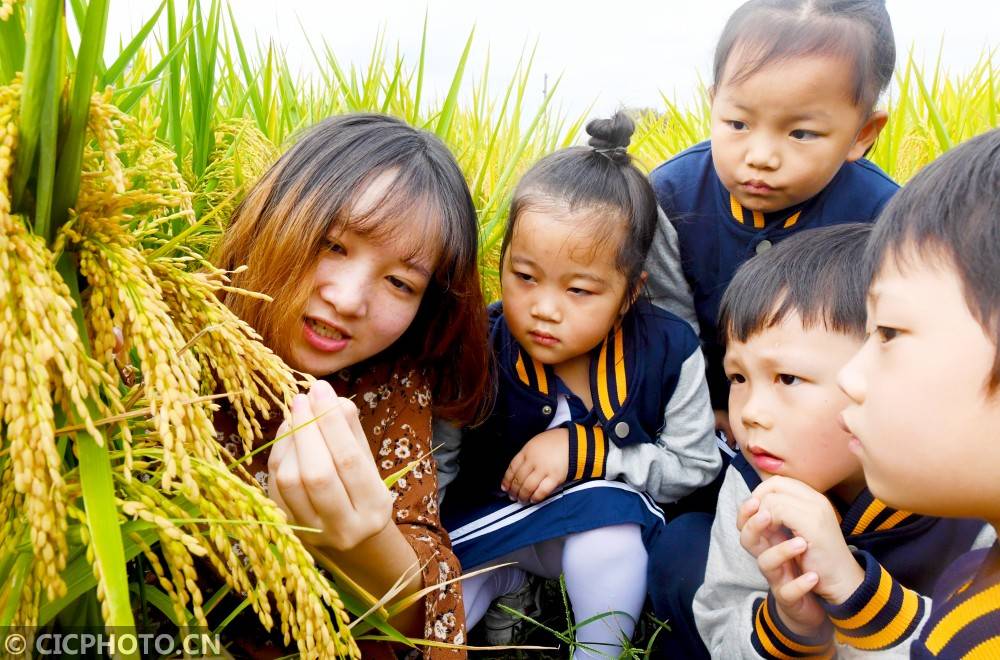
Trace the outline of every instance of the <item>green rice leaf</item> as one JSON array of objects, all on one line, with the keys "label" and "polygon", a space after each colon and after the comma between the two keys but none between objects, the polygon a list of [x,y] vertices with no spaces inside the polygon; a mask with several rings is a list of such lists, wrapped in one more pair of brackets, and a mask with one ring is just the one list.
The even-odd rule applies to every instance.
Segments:
[{"label": "green rice leaf", "polygon": [[40,120],[46,95],[50,93],[50,62],[56,36],[61,3],[57,0],[35,0],[29,13],[27,50],[22,84],[19,123],[19,140],[12,181],[12,207],[15,211],[21,209],[29,177],[33,172],[40,135]]},{"label": "green rice leaf", "polygon": [[187,40],[192,32],[192,28],[189,24],[180,36],[177,43],[150,70],[139,84],[126,89],[118,88],[118,92],[129,91],[128,95],[118,102],[118,107],[124,112],[130,112],[146,93],[155,85],[163,81],[160,77],[164,70],[182,55]]},{"label": "green rice leaf", "polygon": [[66,220],[69,208],[75,204],[78,193],[86,127],[97,66],[103,49],[106,32],[109,7],[109,0],[92,0],[88,6],[77,60],[77,68],[74,76],[69,108],[69,127],[60,151],[56,177],[53,211],[53,231],[57,230]]},{"label": "green rice leaf", "polygon": [[[47,242],[51,241],[50,226],[57,158],[57,149],[59,122],[59,116],[64,78],[64,39],[55,38],[49,60],[49,76],[47,86],[49,92],[45,97],[40,119],[40,147],[38,157],[39,164],[36,187],[35,231],[45,238]],[[63,15],[57,14],[55,31],[61,35],[63,27]]]},{"label": "green rice leaf", "polygon": [[9,582],[4,582],[4,588],[7,592],[7,597],[0,612],[0,627],[5,628],[10,626],[16,613],[17,607],[21,600],[20,595],[24,588],[25,583],[30,572],[33,555],[32,551],[23,551],[18,553],[9,577]]},{"label": "green rice leaf", "polygon": [[166,0],[163,0],[151,18],[142,27],[125,48],[121,50],[117,58],[101,77],[99,87],[102,88],[108,85],[117,84],[121,82],[120,78],[146,40],[159,18],[165,6]]},{"label": "green rice leaf", "polygon": [[443,140],[447,140],[451,130],[451,126],[458,100],[458,96],[465,69],[470,52],[475,31],[473,27],[468,37],[462,54],[457,65],[450,88],[436,126],[434,130],[435,134]]},{"label": "green rice leaf", "polygon": [[23,10],[21,5],[15,5],[13,13],[6,21],[0,21],[0,85],[7,85],[12,81],[16,72],[23,70],[25,55],[25,35],[23,23]]},{"label": "green rice leaf", "polygon": [[927,108],[930,122],[938,141],[940,148],[942,152],[949,150],[952,146],[952,141],[945,126],[934,97],[928,89],[920,72],[918,71],[915,77],[917,83],[923,100]]}]

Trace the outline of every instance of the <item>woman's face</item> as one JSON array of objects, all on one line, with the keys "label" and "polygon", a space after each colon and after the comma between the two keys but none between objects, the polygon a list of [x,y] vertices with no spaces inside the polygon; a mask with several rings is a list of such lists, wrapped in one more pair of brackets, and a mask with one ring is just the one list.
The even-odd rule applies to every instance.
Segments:
[{"label": "woman's face", "polygon": [[[319,378],[358,363],[377,354],[392,345],[407,329],[415,317],[435,266],[437,255],[425,249],[415,250],[402,231],[392,233],[388,239],[378,240],[349,228],[343,231],[338,228],[326,236],[326,244],[318,259],[311,277],[307,277],[310,293],[304,310],[291,331],[288,361],[292,367]],[[357,201],[354,209],[360,215],[377,205],[394,179],[396,173],[388,172],[376,177]],[[413,241],[428,240],[426,236],[413,236]]]}]

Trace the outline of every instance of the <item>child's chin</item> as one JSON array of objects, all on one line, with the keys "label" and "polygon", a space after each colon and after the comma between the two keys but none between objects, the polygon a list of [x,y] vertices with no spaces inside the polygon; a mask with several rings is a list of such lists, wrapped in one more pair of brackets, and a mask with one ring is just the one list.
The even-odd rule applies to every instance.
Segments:
[{"label": "child's chin", "polygon": [[744,196],[738,199],[742,207],[750,211],[755,211],[763,213],[769,213],[778,211],[793,204],[786,203],[784,199],[755,197],[750,197]]}]

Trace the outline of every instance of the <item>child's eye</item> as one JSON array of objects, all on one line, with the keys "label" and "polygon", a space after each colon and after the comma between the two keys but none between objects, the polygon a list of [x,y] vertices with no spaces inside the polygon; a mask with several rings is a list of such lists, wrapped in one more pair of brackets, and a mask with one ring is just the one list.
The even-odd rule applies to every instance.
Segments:
[{"label": "child's eye", "polygon": [[346,254],[346,250],[341,243],[334,241],[327,241],[327,249],[331,252],[338,254]]},{"label": "child's eye", "polygon": [[733,130],[740,131],[746,130],[748,127],[746,123],[738,120],[731,120],[726,122]]},{"label": "child's eye", "polygon": [[794,139],[801,141],[809,141],[818,138],[819,134],[813,131],[801,129],[798,129],[791,131],[790,136]]},{"label": "child's eye", "polygon": [[569,287],[568,292],[574,295],[581,296],[587,296],[592,295],[592,292],[587,290],[575,287]]},{"label": "child's eye", "polygon": [[796,376],[788,374],[778,374],[778,380],[784,385],[789,386],[794,385],[800,382],[800,378]]},{"label": "child's eye", "polygon": [[737,373],[729,374],[728,373],[727,377],[731,384],[741,384],[746,382],[745,376],[741,374]]},{"label": "child's eye", "polygon": [[533,276],[523,272],[514,271],[515,277],[524,281],[529,282],[533,281]]},{"label": "child's eye", "polygon": [[877,326],[874,332],[881,343],[887,343],[898,336],[898,329],[882,326]]},{"label": "child's eye", "polygon": [[393,287],[402,292],[409,293],[413,293],[414,289],[409,285],[405,282],[396,277],[392,276],[388,276],[386,279]]}]

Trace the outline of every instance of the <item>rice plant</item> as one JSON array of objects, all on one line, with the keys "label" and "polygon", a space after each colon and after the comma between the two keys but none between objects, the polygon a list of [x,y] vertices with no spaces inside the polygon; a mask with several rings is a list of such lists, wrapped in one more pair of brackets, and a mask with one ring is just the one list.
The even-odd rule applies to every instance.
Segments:
[{"label": "rice plant", "polygon": [[[469,74],[466,63],[477,42],[472,31],[441,99],[424,88],[427,30],[416,62],[409,62],[377,35],[364,67],[339,61],[334,43],[311,42],[317,75],[293,76],[281,54],[281,43],[249,43],[236,27],[231,8],[218,0],[164,1],[110,63],[103,56],[109,0],[3,0],[0,4],[0,335],[3,339],[0,367],[0,625],[48,625],[80,611],[94,623],[133,627],[138,602],[150,604],[179,626],[203,626],[221,600],[201,594],[196,566],[207,564],[225,580],[225,590],[307,656],[358,655],[352,636],[406,640],[386,624],[390,611],[375,605],[375,596],[351,591],[346,575],[330,582],[254,479],[216,443],[211,417],[220,397],[237,412],[245,445],[263,448],[259,418],[283,414],[301,379],[258,341],[257,334],[217,302],[216,292],[229,287],[228,274],[212,267],[205,258],[244,192],[300,130],[331,114],[360,110],[390,113],[436,133],[452,148],[467,176],[480,219],[482,279],[489,295],[498,295],[496,257],[511,192],[520,174],[540,156],[578,141],[586,116],[566,117],[554,110],[558,82],[537,106],[528,102],[533,51],[527,49],[499,97],[489,94],[489,66]],[[949,147],[998,125],[1000,93],[994,81],[994,52],[986,52],[972,70],[955,75],[904,60],[888,103],[890,122],[870,157],[901,182]],[[630,151],[648,169],[709,135],[709,101],[703,92],[688,106],[663,96],[661,110],[641,113]],[[69,39],[68,20],[81,37],[76,45]]]}]

